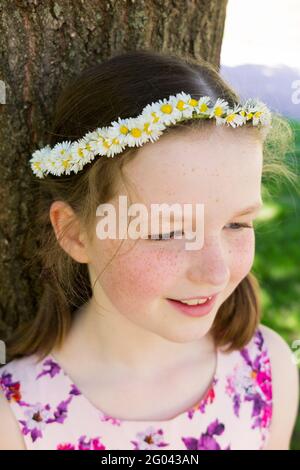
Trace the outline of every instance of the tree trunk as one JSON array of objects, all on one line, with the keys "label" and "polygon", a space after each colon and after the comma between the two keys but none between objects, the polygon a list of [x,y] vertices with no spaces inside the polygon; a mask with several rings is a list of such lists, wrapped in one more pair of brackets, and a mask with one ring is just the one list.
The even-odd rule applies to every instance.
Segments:
[{"label": "tree trunk", "polygon": [[218,68],[226,13],[227,0],[47,0],[2,0],[0,4],[1,20],[0,48],[1,52],[0,84],[0,117],[0,256],[1,260],[0,277],[0,339],[5,337],[22,321],[33,317],[41,290],[37,272],[25,264],[34,257],[36,244],[34,231],[35,207],[31,189],[32,177],[28,161],[33,150],[42,145],[44,132],[50,128],[50,119],[57,96],[64,83],[81,70],[97,61],[106,60],[113,52],[144,48],[162,51],[187,53],[196,58],[203,57]]}]

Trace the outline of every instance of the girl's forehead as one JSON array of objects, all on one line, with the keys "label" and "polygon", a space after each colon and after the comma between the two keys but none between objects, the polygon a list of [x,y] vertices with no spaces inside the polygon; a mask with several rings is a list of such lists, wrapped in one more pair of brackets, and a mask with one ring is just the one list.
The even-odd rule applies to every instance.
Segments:
[{"label": "girl's forehead", "polygon": [[204,133],[192,131],[176,134],[163,136],[156,142],[147,144],[140,148],[135,158],[126,165],[124,169],[128,176],[137,181],[149,182],[163,179],[166,183],[196,172],[197,178],[217,175],[226,177],[244,172],[261,161],[263,153],[263,145],[249,129],[245,131],[221,128],[216,130]]},{"label": "girl's forehead", "polygon": [[178,149],[171,153],[169,148],[167,153],[149,153],[139,161],[138,157],[127,170],[126,175],[134,186],[139,195],[147,201],[169,202],[178,200],[188,202],[202,197],[206,198],[223,199],[227,196],[238,198],[249,196],[253,200],[260,191],[263,159],[261,143],[253,141],[252,146],[246,146],[242,148],[231,149],[227,146],[223,148],[221,152],[217,152],[212,148],[199,147],[194,149],[187,148],[182,152]]}]

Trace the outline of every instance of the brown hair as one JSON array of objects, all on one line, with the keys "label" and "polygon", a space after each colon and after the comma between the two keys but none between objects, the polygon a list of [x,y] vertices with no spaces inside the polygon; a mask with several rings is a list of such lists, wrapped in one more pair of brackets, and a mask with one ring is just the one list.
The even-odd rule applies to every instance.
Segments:
[{"label": "brown hair", "polygon": [[[62,200],[69,204],[80,221],[88,228],[94,224],[97,205],[111,199],[117,190],[117,184],[122,175],[122,166],[137,154],[138,148],[128,148],[114,158],[96,158],[78,173],[59,177],[49,175],[33,183],[37,187],[38,209],[36,224],[38,238],[36,260],[42,271],[37,283],[43,286],[36,314],[32,321],[21,324],[18,330],[7,342],[7,351],[9,359],[36,353],[43,359],[53,347],[62,343],[71,325],[74,312],[90,298],[92,293],[87,265],[76,262],[62,249],[57,240],[49,216],[49,210],[53,201]],[[52,129],[47,143],[52,146],[59,142],[81,138],[86,132],[108,125],[119,117],[133,117],[138,115],[146,105],[182,91],[197,99],[205,95],[213,99],[224,98],[231,106],[240,101],[239,97],[221,77],[215,68],[205,61],[175,54],[160,53],[145,49],[116,54],[108,60],[85,70],[71,81],[61,94],[57,102]],[[249,342],[260,320],[261,312],[259,283],[251,271],[240,283],[231,295],[222,305],[211,330],[216,346],[229,346],[228,350],[239,349]],[[285,153],[292,148],[293,134],[289,124],[280,115],[274,115],[273,127],[267,136],[263,136],[259,129],[251,126],[251,132],[256,132],[264,146],[264,157],[263,178],[285,176],[292,182],[295,176],[283,160]],[[181,129],[192,128],[196,129],[211,125],[212,120],[190,120],[169,127],[165,132],[175,132]]]}]

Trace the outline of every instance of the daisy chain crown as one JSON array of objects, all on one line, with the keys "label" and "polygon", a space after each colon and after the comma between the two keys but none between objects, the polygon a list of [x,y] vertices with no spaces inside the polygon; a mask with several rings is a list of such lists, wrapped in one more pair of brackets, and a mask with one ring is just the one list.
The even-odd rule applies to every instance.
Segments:
[{"label": "daisy chain crown", "polygon": [[32,171],[39,179],[50,173],[57,176],[64,174],[69,176],[71,172],[77,173],[97,155],[111,157],[122,152],[126,146],[130,147],[141,146],[148,141],[155,142],[162,134],[165,129],[172,124],[194,118],[210,119],[215,118],[217,126],[226,124],[234,128],[245,124],[249,121],[255,126],[271,126],[271,112],[263,102],[256,98],[247,100],[242,104],[235,104],[233,108],[229,107],[228,102],[218,97],[214,104],[209,96],[203,96],[198,100],[194,99],[188,94],[181,92],[146,106],[140,115],[134,118],[129,117],[124,119],[118,118],[118,121],[113,121],[110,126],[99,128],[86,134],[80,139],[74,142],[66,141],[57,144],[52,148],[48,145],[34,152],[30,161]]}]

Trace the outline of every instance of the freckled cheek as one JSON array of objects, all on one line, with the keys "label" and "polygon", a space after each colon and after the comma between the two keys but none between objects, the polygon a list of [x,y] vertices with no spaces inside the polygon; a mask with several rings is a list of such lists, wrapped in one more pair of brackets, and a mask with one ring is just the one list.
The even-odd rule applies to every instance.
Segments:
[{"label": "freckled cheek", "polygon": [[107,268],[106,273],[102,276],[101,283],[107,294],[114,302],[116,306],[120,303],[124,308],[124,303],[131,307],[133,303],[142,305],[160,297],[165,297],[170,290],[170,286],[174,285],[174,281],[179,274],[182,263],[180,259],[180,254],[153,247],[145,249],[140,248],[120,257],[114,260],[110,268]]},{"label": "freckled cheek", "polygon": [[255,236],[253,231],[249,229],[250,230],[246,232],[241,236],[236,238],[233,243],[230,247],[230,268],[232,280],[238,282],[244,278],[248,273],[250,271],[253,264],[255,252]]}]

